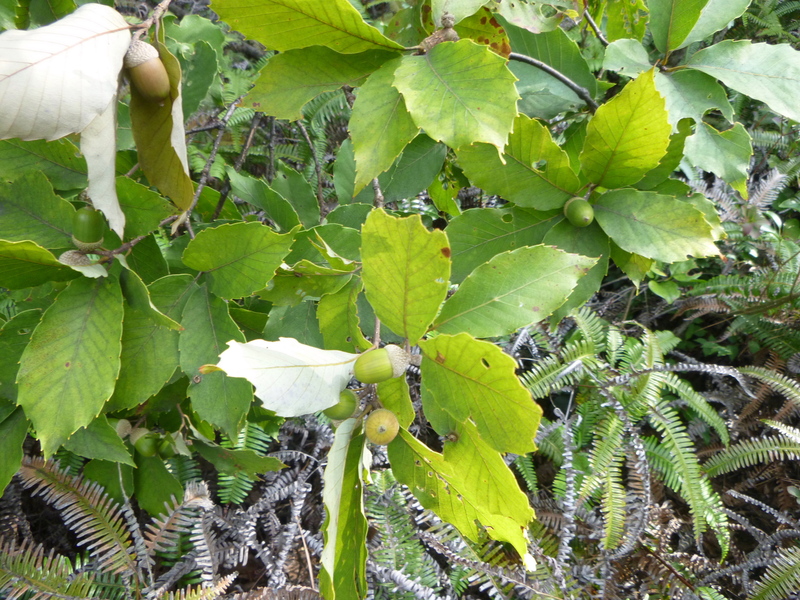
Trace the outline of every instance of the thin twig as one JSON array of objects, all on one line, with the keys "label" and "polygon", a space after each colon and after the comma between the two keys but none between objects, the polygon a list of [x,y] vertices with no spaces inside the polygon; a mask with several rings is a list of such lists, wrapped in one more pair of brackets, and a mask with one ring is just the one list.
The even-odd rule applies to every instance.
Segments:
[{"label": "thin twig", "polygon": [[[256,132],[260,124],[261,113],[256,112],[253,117],[248,135],[241,151],[234,164],[234,170],[239,173],[251,146]],[[211,219],[213,221],[218,218],[222,210],[231,190],[230,180],[226,176],[226,181],[220,194],[220,198],[215,209]]]},{"label": "thin twig", "polygon": [[378,178],[374,178],[372,181],[372,185],[374,192],[374,201],[375,207],[380,208],[384,206],[385,202],[385,198],[382,192]]},{"label": "thin twig", "polygon": [[531,65],[547,73],[563,83],[577,94],[589,107],[593,114],[600,106],[596,103],[587,89],[581,86],[559,71],[539,60],[519,53],[513,52],[509,54],[509,59]]},{"label": "thin twig", "polygon": [[150,16],[140,24],[135,26],[137,29],[133,35],[133,40],[139,40],[153,24],[160,20],[166,12],[172,0],[162,0],[153,10]]},{"label": "thin twig", "polygon": [[608,47],[609,43],[600,30],[597,24],[593,19],[588,9],[584,10],[584,16],[598,39],[602,45]]}]

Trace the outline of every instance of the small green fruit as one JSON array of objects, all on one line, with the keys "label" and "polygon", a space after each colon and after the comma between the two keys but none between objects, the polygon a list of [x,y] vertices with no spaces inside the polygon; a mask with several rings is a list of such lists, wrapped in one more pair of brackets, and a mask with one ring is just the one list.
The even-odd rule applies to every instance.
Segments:
[{"label": "small green fruit", "polygon": [[351,417],[354,413],[359,403],[358,397],[353,390],[345,389],[340,393],[339,402],[335,405],[324,410],[324,414],[331,419],[338,420],[343,420]]},{"label": "small green fruit", "polygon": [[80,250],[84,252],[89,252],[101,246],[103,242],[103,235],[105,227],[105,220],[101,212],[89,207],[84,207],[75,212],[73,217],[72,230],[72,240],[74,245]]},{"label": "small green fruit", "polygon": [[594,213],[592,205],[587,201],[580,197],[576,197],[569,200],[564,206],[564,213],[568,221],[575,227],[586,227],[592,223],[594,219]]},{"label": "small green fruit", "polygon": [[409,354],[397,345],[390,345],[366,352],[359,356],[354,365],[354,375],[359,381],[369,384],[382,382],[392,378],[399,377],[405,373],[410,361]]},{"label": "small green fruit", "polygon": [[387,409],[378,409],[370,413],[365,423],[365,432],[369,441],[377,445],[388,445],[397,435],[399,431],[399,423],[394,413]]},{"label": "small green fruit", "polygon": [[157,446],[157,452],[160,457],[166,459],[173,457],[177,454],[177,448],[174,440],[171,434],[166,434],[160,441]]},{"label": "small green fruit", "polygon": [[131,84],[144,99],[150,102],[162,102],[169,97],[171,89],[170,81],[165,67],[159,56],[158,50],[147,42],[137,40],[132,42],[124,58],[124,65],[127,69]]},{"label": "small green fruit", "polygon": [[130,434],[130,439],[138,453],[145,457],[151,457],[155,456],[158,450],[159,438],[158,434],[145,428],[134,428]]}]

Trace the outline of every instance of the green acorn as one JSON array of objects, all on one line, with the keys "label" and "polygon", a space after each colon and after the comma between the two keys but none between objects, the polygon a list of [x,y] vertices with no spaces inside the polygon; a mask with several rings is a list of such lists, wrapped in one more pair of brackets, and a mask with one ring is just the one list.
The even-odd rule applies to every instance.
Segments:
[{"label": "green acorn", "polygon": [[340,393],[339,402],[335,405],[324,410],[324,414],[331,419],[336,420],[343,420],[351,417],[360,403],[357,396],[353,390],[345,389]]},{"label": "green acorn", "polygon": [[362,353],[355,362],[354,369],[354,376],[360,381],[367,384],[378,383],[403,375],[408,367],[410,360],[409,354],[403,349],[398,346],[390,344],[384,347]]},{"label": "green acorn", "polygon": [[397,435],[399,431],[399,423],[394,413],[387,409],[382,408],[374,411],[369,415],[365,423],[365,433],[369,441],[377,445],[388,445]]},{"label": "green acorn", "polygon": [[592,223],[594,219],[594,211],[592,206],[586,199],[579,197],[574,197],[567,202],[564,206],[564,213],[568,221],[575,227],[586,227]]},{"label": "green acorn", "polygon": [[89,207],[84,207],[76,211],[73,217],[72,228],[72,241],[75,246],[83,252],[89,252],[100,247],[104,240],[103,235],[105,227],[105,220],[101,212]]},{"label": "green acorn", "polygon": [[165,67],[160,58],[158,50],[149,43],[139,40],[135,40],[131,44],[124,58],[124,65],[128,72],[131,84],[145,100],[152,102],[162,102],[169,97],[171,89],[170,81]]},{"label": "green acorn", "polygon": [[136,428],[131,431],[129,438],[138,453],[145,457],[154,457],[158,451],[159,435],[145,428]]}]

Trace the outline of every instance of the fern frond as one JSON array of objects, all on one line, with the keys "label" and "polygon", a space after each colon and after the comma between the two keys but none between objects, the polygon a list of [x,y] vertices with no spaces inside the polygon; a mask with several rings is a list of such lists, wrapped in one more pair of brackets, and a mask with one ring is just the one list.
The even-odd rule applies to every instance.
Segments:
[{"label": "fern frond", "polygon": [[181,536],[190,536],[197,522],[197,510],[203,508],[207,509],[213,507],[209,495],[207,485],[203,482],[187,483],[183,500],[179,503],[173,497],[173,503],[166,514],[159,515],[147,526],[145,536],[145,546],[150,557],[154,556],[156,552],[167,553],[173,553],[179,546]]},{"label": "fern frond", "polygon": [[800,459],[800,444],[794,441],[779,435],[755,439],[747,439],[732,445],[722,450],[702,465],[702,469],[708,477],[715,477],[733,471],[758,464],[763,464],[790,459]]},{"label": "fern frond", "polygon": [[749,367],[741,367],[737,370],[743,374],[762,381],[774,390],[780,393],[800,408],[800,385],[795,381],[781,374],[771,370],[760,367],[751,366]]},{"label": "fern frond", "polygon": [[597,425],[595,440],[590,455],[591,474],[583,479],[578,495],[580,500],[584,501],[595,492],[605,479],[607,470],[615,464],[619,464],[624,455],[623,437],[624,429],[624,423],[616,414],[610,413]]},{"label": "fern frond", "polygon": [[[218,495],[222,504],[242,504],[257,481],[258,480],[238,471],[235,475],[220,473],[218,477],[219,488]],[[269,445],[272,439],[260,425],[248,422],[245,427],[240,430],[237,440],[233,441],[224,436],[221,444],[223,447],[241,450],[246,449],[251,450],[264,457],[269,450]]]},{"label": "fern frond", "polygon": [[522,375],[522,382],[531,392],[534,398],[542,398],[565,387],[576,384],[582,379],[585,369],[590,369],[600,372],[599,361],[592,348],[592,343],[584,340],[567,344],[562,357],[551,356],[533,365],[532,370]]},{"label": "fern frond", "polygon": [[239,574],[234,572],[225,576],[215,583],[209,586],[202,585],[183,589],[163,595],[161,598],[165,600],[213,600],[223,595],[227,589]]},{"label": "fern frond", "polygon": [[106,494],[98,483],[85,481],[81,478],[71,476],[60,470],[56,464],[38,457],[25,457],[20,468],[19,475],[24,486],[31,488],[59,511],[66,526],[76,534],[79,545],[85,545],[98,564],[98,568],[116,573],[137,573],[137,566],[129,532],[119,506]]},{"label": "fern frond", "polygon": [[623,537],[625,529],[626,505],[625,498],[626,494],[622,479],[621,467],[622,457],[610,465],[603,473],[601,504],[601,509],[604,519],[604,534],[602,541],[604,549],[611,550],[618,547]]},{"label": "fern frond", "polygon": [[570,313],[570,317],[575,321],[578,330],[585,340],[591,342],[595,353],[599,354],[605,352],[607,322],[588,307],[584,306]]},{"label": "fern frond", "polygon": [[664,383],[666,387],[686,402],[700,417],[706,423],[716,431],[723,443],[727,445],[730,440],[728,431],[725,422],[703,396],[697,392],[684,380],[679,378],[672,373],[667,373],[664,378]]},{"label": "fern frond", "polygon": [[30,598],[51,598],[56,594],[62,597],[86,598],[92,596],[93,578],[90,572],[84,572],[76,575],[70,560],[51,551],[46,554],[43,546],[31,544],[24,542],[20,547],[13,540],[0,544],[0,597],[17,598],[24,595]]},{"label": "fern frond", "polygon": [[780,550],[763,577],[756,585],[749,600],[783,600],[795,594],[800,587],[800,548],[790,548]]},{"label": "fern frond", "polygon": [[520,474],[525,482],[528,489],[532,494],[537,494],[539,490],[538,487],[538,479],[532,457],[531,455],[521,455],[514,460],[514,464]]}]

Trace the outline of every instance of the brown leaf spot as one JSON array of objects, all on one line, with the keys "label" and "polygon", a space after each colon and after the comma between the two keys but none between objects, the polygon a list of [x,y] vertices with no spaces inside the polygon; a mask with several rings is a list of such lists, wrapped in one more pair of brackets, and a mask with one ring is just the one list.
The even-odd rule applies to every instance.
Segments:
[{"label": "brown leaf spot", "polygon": [[64,365],[65,368],[68,369],[71,367],[71,363],[70,361],[66,361]]},{"label": "brown leaf spot", "polygon": [[441,250],[441,252],[445,257],[450,258],[451,256],[451,249],[448,247],[443,247]]},{"label": "brown leaf spot", "polygon": [[445,360],[446,360],[444,356],[440,353],[437,353],[437,355],[434,361],[440,364],[444,364]]}]

